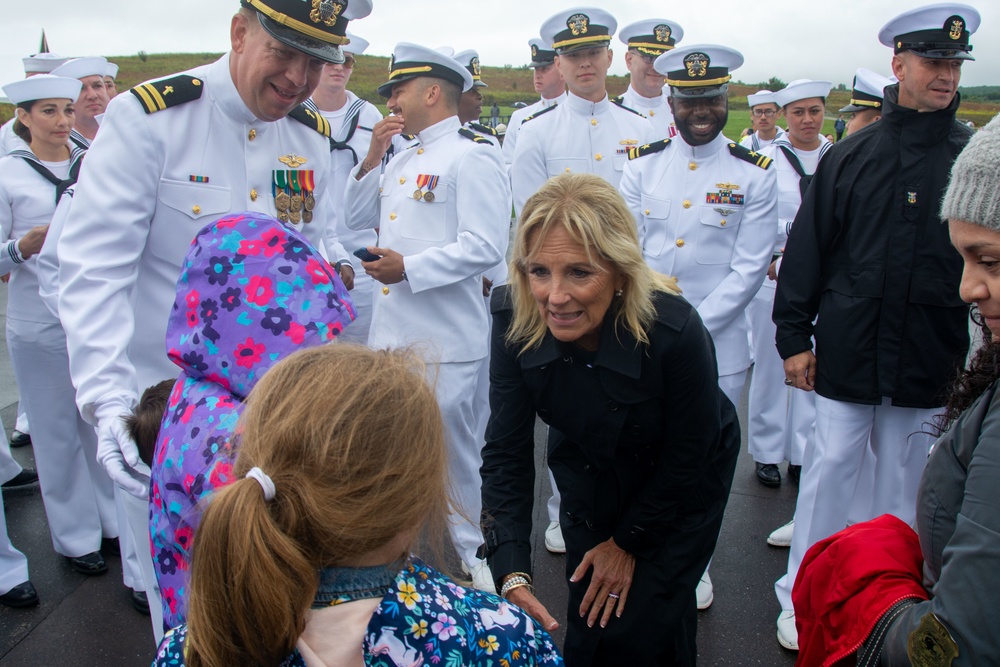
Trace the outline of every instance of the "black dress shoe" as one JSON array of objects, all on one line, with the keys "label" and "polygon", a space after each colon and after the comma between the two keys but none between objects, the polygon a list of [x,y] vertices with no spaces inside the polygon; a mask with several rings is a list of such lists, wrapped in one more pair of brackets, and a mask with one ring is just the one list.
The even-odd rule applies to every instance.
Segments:
[{"label": "black dress shoe", "polygon": [[800,480],[801,470],[802,465],[794,465],[789,463],[787,470],[787,474],[789,478],[793,483],[798,484]]},{"label": "black dress shoe", "polygon": [[70,557],[69,560],[73,569],[82,574],[90,576],[105,573],[108,568],[100,551],[96,551],[79,557]]},{"label": "black dress shoe", "polygon": [[141,614],[148,616],[150,615],[150,608],[146,592],[130,590],[130,597],[133,608]]},{"label": "black dress shoe", "polygon": [[779,487],[781,483],[781,477],[777,464],[768,464],[756,463],[756,474],[759,482],[763,485],[769,487]]},{"label": "black dress shoe", "polygon": [[30,581],[26,581],[14,587],[4,594],[0,596],[0,604],[8,607],[19,608],[33,606],[39,604],[39,599],[36,590]]},{"label": "black dress shoe", "polygon": [[2,484],[2,488],[6,489],[24,486],[38,482],[38,477],[37,472],[33,469],[29,468],[25,468],[13,478]]},{"label": "black dress shoe", "polygon": [[31,439],[30,434],[21,432],[17,430],[14,430],[9,443],[11,447],[17,448],[31,445]]}]

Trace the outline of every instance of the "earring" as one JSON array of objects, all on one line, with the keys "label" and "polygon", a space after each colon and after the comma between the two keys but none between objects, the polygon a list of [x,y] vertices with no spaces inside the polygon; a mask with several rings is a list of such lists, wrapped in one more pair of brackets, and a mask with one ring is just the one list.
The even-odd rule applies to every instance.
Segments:
[{"label": "earring", "polygon": [[621,298],[623,293],[621,289],[617,289],[619,290],[616,290],[615,295],[616,297]]}]

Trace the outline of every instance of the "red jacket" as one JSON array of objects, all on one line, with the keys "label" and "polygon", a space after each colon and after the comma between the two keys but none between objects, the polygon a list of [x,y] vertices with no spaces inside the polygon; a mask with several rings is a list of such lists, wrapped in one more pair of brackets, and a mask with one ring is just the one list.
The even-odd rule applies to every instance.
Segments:
[{"label": "red jacket", "polygon": [[851,658],[869,635],[881,616],[899,601],[907,598],[928,599],[928,594],[922,584],[922,555],[917,535],[912,528],[894,516],[886,514],[871,521],[854,525],[814,545],[806,552],[792,591],[800,649],[796,667],[832,666],[847,658]]}]

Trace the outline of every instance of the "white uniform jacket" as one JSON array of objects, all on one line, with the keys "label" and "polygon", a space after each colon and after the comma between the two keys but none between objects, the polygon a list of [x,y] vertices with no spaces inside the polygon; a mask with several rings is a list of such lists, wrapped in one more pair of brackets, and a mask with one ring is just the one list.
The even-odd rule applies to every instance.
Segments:
[{"label": "white uniform jacket", "polygon": [[[381,189],[378,170],[348,181],[345,198],[353,212],[367,205],[367,213],[347,221],[350,227],[380,227],[380,246],[403,254],[407,281],[377,288],[369,345],[376,348],[418,347],[430,362],[469,362],[485,358],[488,350],[488,316],[482,293],[481,274],[501,260],[509,227],[510,195],[500,152],[488,144],[472,139],[454,115],[427,128],[417,135],[418,143],[395,155],[385,168]],[[414,198],[416,190],[433,193],[433,197]],[[425,179],[437,180],[421,185]]]},{"label": "white uniform jacket", "polygon": [[777,215],[776,175],[764,156],[746,151],[720,134],[707,145],[692,147],[679,137],[667,143],[659,142],[650,149],[638,149],[626,167],[620,189],[637,222],[645,259],[654,270],[676,277],[686,299],[697,309],[715,343],[720,376],[742,371],[750,366],[747,323],[744,311],[761,284],[770,261]]},{"label": "white uniform jacket", "polygon": [[668,103],[666,93],[662,92],[658,97],[650,98],[642,96],[630,85],[625,92],[618,98],[624,106],[634,110],[648,118],[654,130],[654,134],[657,139],[671,138],[677,135],[677,131],[672,112]]},{"label": "white uniform jacket", "polygon": [[516,144],[522,122],[529,116],[565,101],[567,93],[563,93],[557,97],[552,99],[540,98],[537,102],[517,110],[512,113],[506,130],[502,147],[505,162],[509,174],[513,159]]},{"label": "white uniform jacket", "polygon": [[617,188],[621,179],[629,149],[657,139],[648,120],[637,113],[614,104],[606,97],[600,102],[591,102],[568,92],[566,101],[523,122],[514,155],[511,177],[515,211],[519,217],[526,200],[538,190],[548,178],[565,172],[597,174]]},{"label": "white uniform jacket", "polygon": [[13,132],[14,117],[5,123],[0,128],[0,157],[8,154],[16,150],[29,150],[28,145],[19,137]]},{"label": "white uniform jacket", "polygon": [[760,138],[759,133],[754,132],[740,140],[740,145],[753,151],[761,151],[772,144],[776,140],[785,135],[785,131],[781,127],[777,127],[775,137],[770,140]]},{"label": "white uniform jacket", "polygon": [[122,94],[113,99],[82,170],[66,225],[57,247],[60,282],[59,312],[67,333],[72,377],[78,391],[77,402],[85,418],[93,421],[95,407],[119,399],[132,406],[139,392],[158,381],[176,376],[178,369],[165,355],[165,335],[168,315],[175,299],[175,286],[187,248],[201,227],[228,213],[246,210],[277,214],[272,193],[273,172],[292,168],[278,158],[306,158],[298,169],[313,171],[316,199],[313,223],[293,225],[318,247],[331,249],[330,260],[347,258],[342,247],[335,252],[335,230],[325,194],[331,164],[329,139],[316,130],[288,117],[271,123],[257,120],[241,99],[230,75],[228,54],[216,62],[187,72],[203,90],[196,99],[171,106],[171,94],[180,95],[166,80],[154,83],[167,109],[147,113],[136,94]]}]

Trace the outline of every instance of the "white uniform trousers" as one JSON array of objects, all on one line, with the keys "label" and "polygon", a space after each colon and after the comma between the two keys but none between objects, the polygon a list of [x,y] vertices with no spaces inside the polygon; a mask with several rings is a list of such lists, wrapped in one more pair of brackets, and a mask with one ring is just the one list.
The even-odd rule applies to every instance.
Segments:
[{"label": "white uniform trousers", "polygon": [[111,481],[96,458],[96,432],[79,414],[75,401],[75,390],[70,379],[64,331],[59,323],[41,323],[7,318],[8,344],[13,368],[20,394],[25,399],[32,430],[33,448],[43,502],[55,551],[63,556],[76,557],[100,550],[102,536],[117,537],[118,531]]},{"label": "white uniform trousers", "polygon": [[[143,587],[136,587],[137,591],[144,588],[149,605],[151,621],[155,644],[159,645],[164,633],[163,627],[162,604],[152,562],[149,520],[149,500],[138,498],[120,488],[116,488],[116,499],[120,500],[126,519],[127,527],[123,526],[122,534],[129,532],[137,559]],[[123,545],[122,554],[123,562],[126,558],[125,550]],[[142,471],[148,473],[148,468],[140,464]]]},{"label": "white uniform trousers", "polygon": [[805,454],[794,518],[795,526],[789,556],[787,573],[774,586],[782,610],[792,610],[791,591],[802,560],[809,547],[846,527],[866,450],[870,445],[875,456],[874,489],[869,515],[864,521],[888,512],[912,525],[915,518],[917,489],[932,441],[931,436],[924,434],[925,424],[940,410],[895,407],[887,397],[878,405],[857,404],[833,400],[817,395],[815,435]]},{"label": "white uniform trousers", "polygon": [[471,362],[428,364],[428,379],[434,388],[445,426],[448,452],[449,482],[449,495],[452,502],[452,511],[449,518],[449,530],[455,547],[462,561],[470,567],[479,561],[476,552],[484,542],[480,521],[482,507],[480,469],[482,464],[481,451],[485,438],[485,432],[479,429],[484,422],[477,413],[477,386],[484,359]]},{"label": "white uniform trousers", "polygon": [[374,305],[373,298],[375,287],[375,280],[361,269],[357,269],[355,275],[354,286],[350,293],[353,302],[358,316],[339,334],[335,340],[343,342],[349,342],[361,345],[367,345],[372,318],[372,313]]},{"label": "white uniform trousers", "polygon": [[785,460],[790,460],[789,444],[791,440],[786,433],[786,423],[789,411],[790,389],[784,383],[785,378],[782,360],[775,347],[775,326],[771,318],[775,290],[773,281],[767,281],[757,292],[747,309],[749,326],[752,333],[754,366],[749,388],[747,438],[749,452],[755,462],[765,464],[778,464]]},{"label": "white uniform trousers", "polygon": [[[14,587],[28,580],[29,576],[27,560],[24,554],[15,548],[10,541],[7,530],[2,494],[0,494],[0,595],[7,593]],[[6,436],[2,439],[6,442]]]}]

